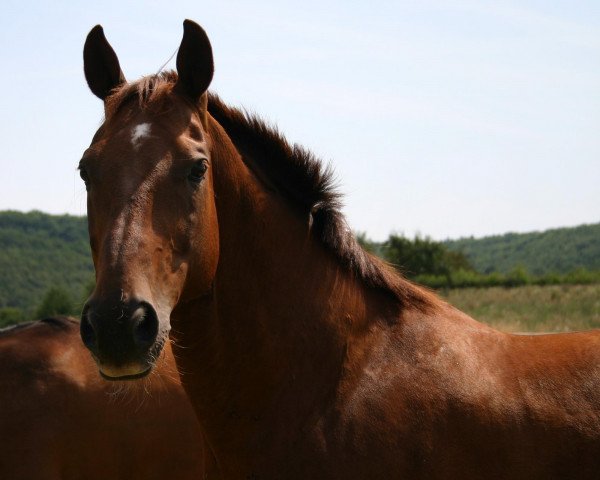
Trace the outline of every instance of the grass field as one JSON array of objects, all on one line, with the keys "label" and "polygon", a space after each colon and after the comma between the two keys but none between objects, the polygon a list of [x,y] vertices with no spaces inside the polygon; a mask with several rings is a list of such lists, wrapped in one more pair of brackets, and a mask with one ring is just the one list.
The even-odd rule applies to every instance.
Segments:
[{"label": "grass field", "polygon": [[477,320],[487,323],[503,331],[516,332],[562,332],[600,328],[600,284],[590,285],[526,286],[514,288],[497,287],[482,289],[459,289],[440,292],[441,296],[454,306],[467,313]]}]

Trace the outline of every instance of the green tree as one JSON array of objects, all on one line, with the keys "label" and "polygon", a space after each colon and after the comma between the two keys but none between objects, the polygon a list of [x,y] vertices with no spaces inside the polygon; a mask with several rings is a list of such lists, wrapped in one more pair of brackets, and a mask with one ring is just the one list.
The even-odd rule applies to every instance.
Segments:
[{"label": "green tree", "polygon": [[42,318],[55,315],[69,315],[74,313],[75,308],[72,300],[67,290],[62,287],[51,287],[46,293],[41,303],[37,309],[35,314],[36,318]]},{"label": "green tree", "polygon": [[508,273],[505,277],[505,286],[510,287],[514,287],[526,285],[532,282],[524,266],[518,265]]},{"label": "green tree", "polygon": [[456,271],[474,271],[467,259],[462,253],[457,251],[451,252],[441,243],[426,237],[417,236],[412,240],[402,236],[391,234],[384,245],[385,258],[400,269],[407,277],[412,278],[425,275],[443,277],[448,285],[452,283],[451,274]]}]

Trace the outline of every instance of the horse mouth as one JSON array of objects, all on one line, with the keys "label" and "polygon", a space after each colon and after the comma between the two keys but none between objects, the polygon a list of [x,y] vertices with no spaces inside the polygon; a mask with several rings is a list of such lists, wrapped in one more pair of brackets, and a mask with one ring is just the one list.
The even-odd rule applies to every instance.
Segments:
[{"label": "horse mouth", "polygon": [[135,380],[143,378],[147,376],[151,371],[153,367],[149,367],[141,372],[135,373],[130,373],[119,375],[108,374],[99,369],[99,372],[102,378],[109,381],[124,381]]},{"label": "horse mouth", "polygon": [[98,366],[100,375],[103,379],[111,381],[136,380],[147,376],[151,371],[155,364],[148,362],[133,362],[122,365],[116,366],[106,363],[99,363]]},{"label": "horse mouth", "polygon": [[151,349],[141,356],[135,355],[127,361],[120,359],[115,362],[110,358],[100,358],[91,353],[98,367],[100,376],[104,379],[110,381],[127,381],[140,379],[148,376],[157,363],[164,346],[166,340],[164,337],[155,342]]}]

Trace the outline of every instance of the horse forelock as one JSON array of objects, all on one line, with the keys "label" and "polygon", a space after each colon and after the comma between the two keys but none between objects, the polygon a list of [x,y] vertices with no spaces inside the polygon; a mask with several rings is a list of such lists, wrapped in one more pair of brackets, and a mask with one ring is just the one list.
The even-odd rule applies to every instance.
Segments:
[{"label": "horse forelock", "polygon": [[[256,115],[245,110],[226,105],[215,93],[208,93],[208,112],[221,126],[241,153],[244,162],[252,162],[251,168],[257,168],[281,194],[297,207],[304,211],[311,224],[311,230],[318,240],[347,268],[368,287],[388,294],[403,305],[426,309],[436,304],[436,297],[412,284],[398,274],[393,267],[367,252],[358,244],[341,211],[342,199],[331,165],[325,164],[306,148],[296,144],[290,144],[275,126],[269,124]],[[126,105],[136,100],[138,108],[146,109],[162,105],[165,98],[177,82],[177,72],[165,71],[119,87],[107,98],[105,108],[107,121]]]},{"label": "horse forelock", "polygon": [[115,116],[119,110],[134,100],[137,100],[137,106],[141,109],[145,109],[160,102],[173,87],[177,79],[177,74],[172,71],[166,71],[155,75],[146,76],[134,82],[123,84],[116,88],[106,100],[105,105],[105,115],[107,120]]}]

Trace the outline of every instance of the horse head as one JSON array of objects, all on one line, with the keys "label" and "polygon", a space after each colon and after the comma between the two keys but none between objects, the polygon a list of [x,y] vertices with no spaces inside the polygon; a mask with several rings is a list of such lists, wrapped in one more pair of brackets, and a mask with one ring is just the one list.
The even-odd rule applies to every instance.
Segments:
[{"label": "horse head", "polygon": [[128,84],[121,70],[117,56],[105,37],[102,27],[98,25],[90,31],[84,46],[84,69],[87,82],[92,92],[104,102],[105,118],[79,163],[79,171],[86,186],[90,242],[96,273],[96,287],[83,308],[81,323],[82,339],[97,361],[101,374],[108,379],[138,378],[150,371],[169,336],[171,311],[180,300],[200,297],[210,292],[219,254],[219,242],[211,159],[211,140],[208,135],[207,90],[213,76],[213,60],[211,46],[204,29],[187,19],[177,58],[177,74],[165,73]]}]

